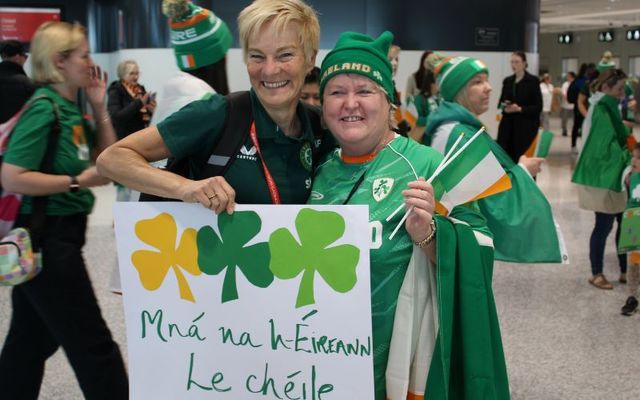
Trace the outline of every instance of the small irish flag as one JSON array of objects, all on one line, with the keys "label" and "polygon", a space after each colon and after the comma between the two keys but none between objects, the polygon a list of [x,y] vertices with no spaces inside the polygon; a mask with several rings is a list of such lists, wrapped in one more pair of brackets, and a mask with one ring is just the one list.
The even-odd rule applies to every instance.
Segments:
[{"label": "small irish flag", "polygon": [[403,110],[404,119],[411,127],[415,127],[419,116],[418,111],[416,107],[414,98],[415,97],[411,96],[407,98],[407,103]]},{"label": "small irish flag", "polygon": [[534,140],[529,147],[525,153],[526,156],[531,157],[539,157],[544,158],[548,155],[554,136],[552,132],[548,131],[542,131],[537,134]]},{"label": "small irish flag", "polygon": [[195,62],[194,58],[192,54],[181,55],[181,61],[183,68],[191,68],[195,67]]},{"label": "small irish flag", "polygon": [[[445,157],[445,161],[434,174],[435,177],[432,182],[436,202],[436,212],[442,215],[447,215],[455,206],[479,199],[511,189],[511,182],[508,176],[491,150],[484,135],[479,137],[477,133],[451,157]],[[455,144],[450,153],[456,148]]]}]

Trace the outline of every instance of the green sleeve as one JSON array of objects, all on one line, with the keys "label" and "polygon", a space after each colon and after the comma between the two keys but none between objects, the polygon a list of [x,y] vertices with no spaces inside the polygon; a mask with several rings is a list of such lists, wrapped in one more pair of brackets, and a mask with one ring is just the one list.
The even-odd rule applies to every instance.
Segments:
[{"label": "green sleeve", "polygon": [[223,95],[215,95],[210,98],[191,102],[159,123],[157,127],[162,138],[169,149],[173,157],[180,159],[197,155],[205,157],[204,152],[208,152],[212,148],[216,138],[221,132],[224,126],[227,112],[227,102]]},{"label": "green sleeve", "polygon": [[7,150],[4,156],[4,162],[30,170],[39,170],[47,146],[48,136],[55,118],[52,104],[49,101],[43,100],[34,102],[22,115],[12,133]]}]

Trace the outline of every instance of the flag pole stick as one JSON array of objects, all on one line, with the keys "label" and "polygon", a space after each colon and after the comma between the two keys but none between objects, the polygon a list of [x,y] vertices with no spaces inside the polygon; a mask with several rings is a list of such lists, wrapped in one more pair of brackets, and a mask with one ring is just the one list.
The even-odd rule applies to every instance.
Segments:
[{"label": "flag pole stick", "polygon": [[[431,183],[440,173],[443,170],[456,158],[485,130],[484,125],[472,136],[468,142],[463,145],[460,149],[453,154],[450,159],[445,162],[441,168],[437,168],[433,175],[426,182]],[[395,228],[389,237],[389,240],[392,240],[395,235],[406,220],[413,209],[413,207],[408,210]]]},{"label": "flag pole stick", "polygon": [[[464,136],[464,133],[461,133],[447,153],[443,159],[439,164],[436,169],[434,173],[438,172],[443,165],[448,159],[456,148]],[[404,203],[402,203],[386,218],[386,222],[389,222],[397,213],[401,211],[404,206]]]}]

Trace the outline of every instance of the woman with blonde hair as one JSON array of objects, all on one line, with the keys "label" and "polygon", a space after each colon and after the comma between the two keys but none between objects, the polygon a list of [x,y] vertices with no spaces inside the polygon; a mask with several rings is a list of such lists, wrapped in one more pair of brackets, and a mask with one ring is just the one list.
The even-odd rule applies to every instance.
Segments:
[{"label": "woman with blonde hair", "polygon": [[[91,59],[85,30],[81,25],[62,22],[41,24],[33,37],[31,52],[34,81],[42,85],[35,93],[14,129],[3,162],[1,174],[3,189],[13,192],[22,193],[24,197],[15,226],[30,227],[34,197],[47,196],[46,215],[41,240],[43,270],[34,279],[13,288],[11,324],[0,357],[0,375],[5,383],[1,394],[8,399],[37,399],[42,381],[46,360],[62,347],[77,377],[85,399],[128,399],[128,382],[121,354],[102,317],[82,255],[88,216],[94,206],[94,197],[89,188],[109,183],[91,164],[93,156],[116,141],[115,133],[105,106],[105,91],[107,78]],[[54,155],[53,173],[39,172],[46,150],[49,134],[57,122],[60,132]],[[96,132],[88,125],[76,103],[78,90],[83,90],[94,112]]]},{"label": "woman with blonde hair", "polygon": [[[223,176],[207,176],[205,166],[212,157],[217,138],[222,135],[228,108],[233,107],[226,96],[214,95],[208,99],[193,102],[160,123],[133,134],[109,148],[99,157],[98,166],[103,174],[133,189],[163,197],[198,203],[219,213],[223,211],[232,212],[235,202],[254,204],[305,203],[310,193],[314,159],[328,143],[311,124],[309,112],[299,100],[306,74],[313,68],[319,44],[319,25],[315,10],[300,0],[256,0],[244,9],[238,17],[240,38],[252,90],[243,96],[248,104],[246,112],[252,115],[249,132],[238,132],[246,136],[242,147],[231,157]],[[170,157],[189,160],[189,178],[149,166],[148,162]]]}]

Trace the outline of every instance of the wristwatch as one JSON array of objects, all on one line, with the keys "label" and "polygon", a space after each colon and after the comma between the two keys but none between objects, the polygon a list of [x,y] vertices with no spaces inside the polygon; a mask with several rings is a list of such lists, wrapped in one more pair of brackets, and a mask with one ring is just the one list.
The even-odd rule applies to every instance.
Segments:
[{"label": "wristwatch", "polygon": [[423,248],[430,244],[435,238],[436,232],[436,226],[434,221],[433,218],[430,224],[431,229],[431,233],[424,239],[418,242],[413,243],[421,248]]},{"label": "wristwatch", "polygon": [[80,186],[76,176],[70,176],[70,178],[69,191],[73,193],[78,191],[80,188]]}]

